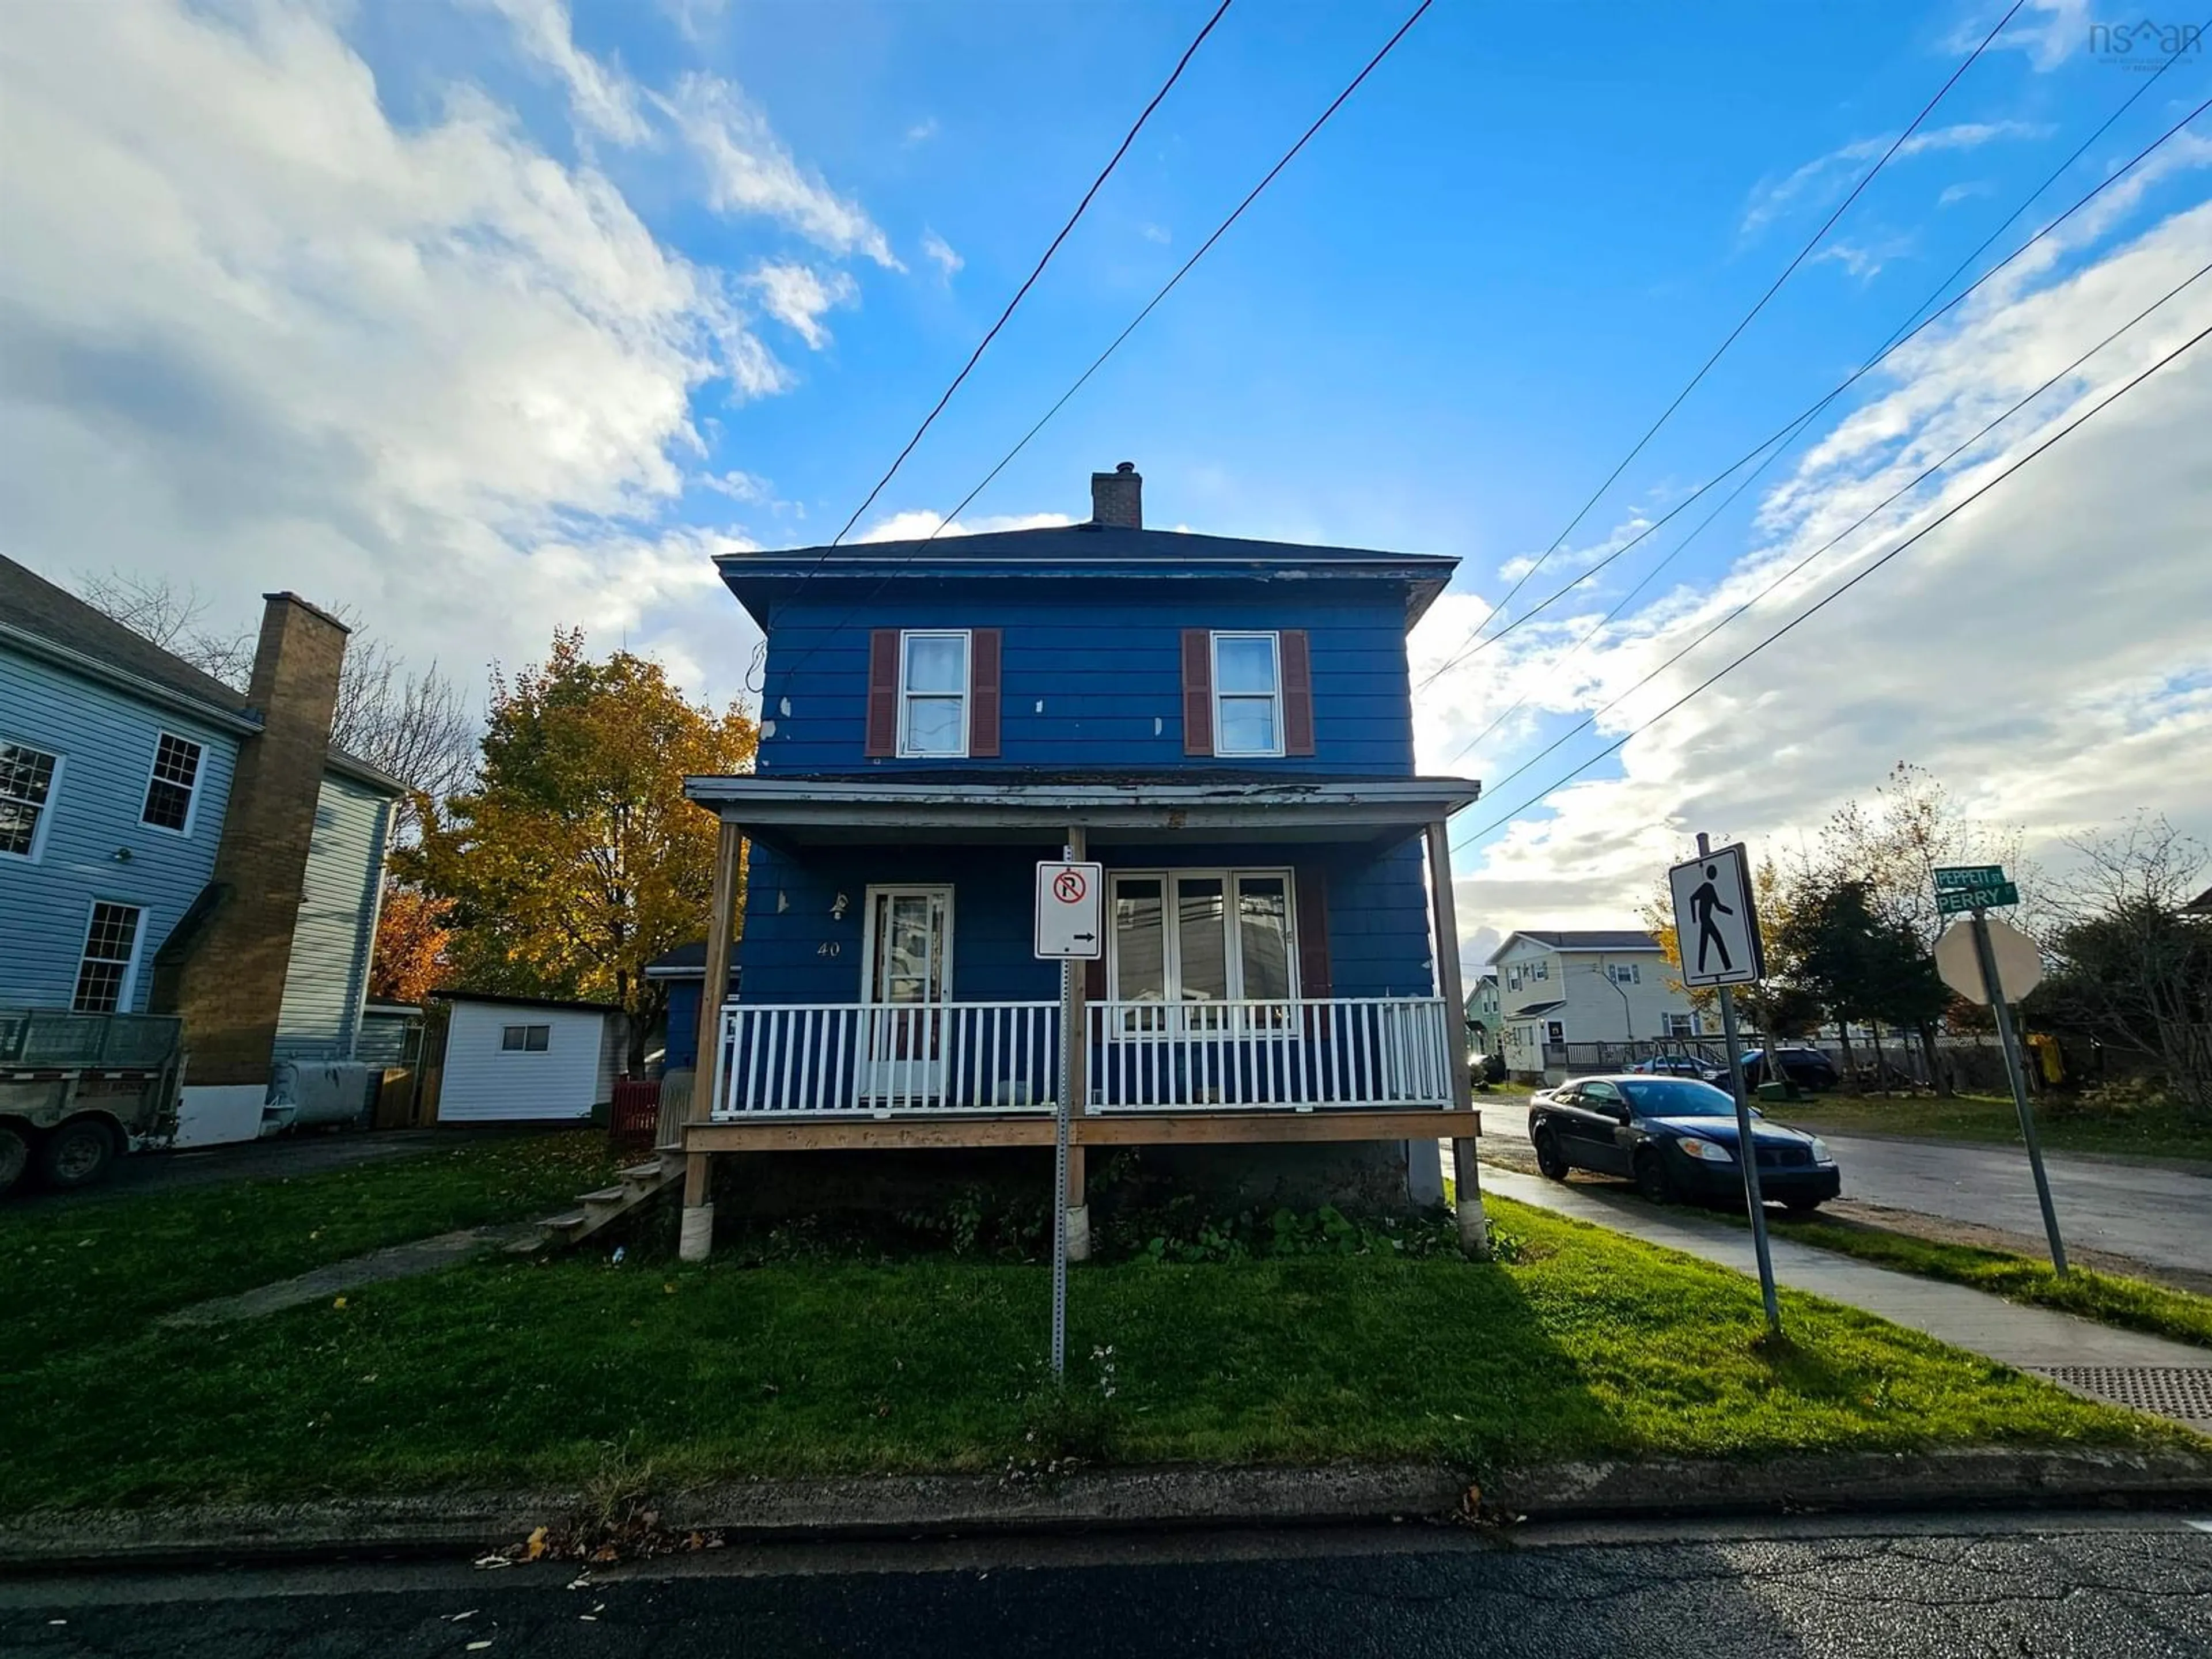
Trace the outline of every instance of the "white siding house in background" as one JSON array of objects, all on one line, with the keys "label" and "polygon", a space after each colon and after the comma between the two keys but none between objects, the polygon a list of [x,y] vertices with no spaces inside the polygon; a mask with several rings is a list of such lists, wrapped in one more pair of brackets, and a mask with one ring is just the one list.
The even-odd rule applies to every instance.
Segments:
[{"label": "white siding house in background", "polygon": [[441,991],[434,998],[448,1008],[436,1117],[440,1123],[507,1121],[585,1121],[597,1107],[611,1102],[626,1041],[625,1015],[616,1006]]},{"label": "white siding house in background", "polygon": [[329,1060],[353,1055],[360,1030],[381,892],[381,875],[393,804],[387,793],[342,774],[343,762],[334,762],[320,786],[300,908],[283,990],[274,1052],[277,1058]]},{"label": "white siding house in background", "polygon": [[1543,1049],[1547,1043],[1662,1040],[1703,1036],[1703,1021],[1677,982],[1656,938],[1638,930],[1526,930],[1510,933],[1491,960],[1498,977],[1503,1052],[1509,1073],[1531,1079],[1547,1073]]}]

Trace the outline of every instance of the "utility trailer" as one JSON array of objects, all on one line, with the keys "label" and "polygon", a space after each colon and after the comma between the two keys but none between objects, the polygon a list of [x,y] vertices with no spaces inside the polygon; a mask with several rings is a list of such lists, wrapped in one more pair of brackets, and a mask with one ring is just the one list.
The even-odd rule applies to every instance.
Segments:
[{"label": "utility trailer", "polygon": [[169,1141],[175,1134],[182,1072],[181,1021],[171,1016],[83,1014],[58,1010],[0,1008],[0,1194],[34,1171],[47,1186],[64,1189],[88,1186],[106,1176],[120,1154]]}]

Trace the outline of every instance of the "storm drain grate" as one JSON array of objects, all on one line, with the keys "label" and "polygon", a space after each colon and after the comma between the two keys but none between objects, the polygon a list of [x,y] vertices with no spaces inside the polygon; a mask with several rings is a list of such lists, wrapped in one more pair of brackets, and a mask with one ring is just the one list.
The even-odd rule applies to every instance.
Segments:
[{"label": "storm drain grate", "polygon": [[2189,1422],[2212,1422],[2212,1366],[2193,1367],[2078,1366],[2036,1367],[2039,1373],[2064,1386],[2146,1413]]}]

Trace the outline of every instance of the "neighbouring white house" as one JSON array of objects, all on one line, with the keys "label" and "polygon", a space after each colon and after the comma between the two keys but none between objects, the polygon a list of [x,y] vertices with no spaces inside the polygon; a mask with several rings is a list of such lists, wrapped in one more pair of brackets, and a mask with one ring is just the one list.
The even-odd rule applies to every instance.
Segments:
[{"label": "neighbouring white house", "polygon": [[1508,1072],[1516,1078],[1536,1078],[1562,1068],[1546,1065],[1546,1047],[1583,1042],[1658,1042],[1705,1036],[1705,1021],[1674,975],[1655,937],[1641,930],[1522,930],[1510,933],[1490,960],[1497,977],[1502,1049]]},{"label": "neighbouring white house", "polygon": [[1485,968],[1477,974],[1466,998],[1464,1014],[1471,1056],[1498,1054],[1501,1043],[1500,991],[1498,975],[1494,969]]},{"label": "neighbouring white house", "polygon": [[626,1017],[620,1006],[453,991],[433,994],[447,1010],[436,1112],[439,1123],[510,1121],[549,1122],[589,1121],[599,1106],[611,1103],[627,1042]]}]

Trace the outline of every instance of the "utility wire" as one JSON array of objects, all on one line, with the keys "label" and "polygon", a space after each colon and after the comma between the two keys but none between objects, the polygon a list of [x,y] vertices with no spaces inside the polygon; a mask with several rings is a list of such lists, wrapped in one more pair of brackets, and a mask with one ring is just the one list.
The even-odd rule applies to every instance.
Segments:
[{"label": "utility wire", "polygon": [[1125,328],[967,495],[940,522],[930,540],[977,498],[1127,339],[1330,119],[1430,8],[1434,0],[1423,0],[1346,86]]},{"label": "utility wire", "polygon": [[[1535,562],[1516,579],[1490,615],[1499,616],[1526,583],[1559,549],[1738,338],[1933,111],[1956,82],[1979,58],[2026,2],[2014,0],[2011,7],[1931,97],[1907,128],[1900,133],[1737,324]],[[1470,643],[1479,635],[1483,623],[1478,623],[1468,636]]]},{"label": "utility wire", "polygon": [[[933,541],[1008,465],[1161,303],[1358,89],[1433,3],[1433,0],[1423,0],[1298,138],[1131,321],[975,488],[921,541]],[[896,572],[886,573],[839,622],[823,632],[823,639],[838,632],[879,594]],[[817,638],[786,672],[787,678],[809,659],[820,642]],[[830,552],[826,548],[809,574],[817,571]]]},{"label": "utility wire", "polygon": [[[1853,575],[1829,593],[1816,602],[1799,615],[1763,638],[1664,708],[1601,750],[1588,757],[1500,817],[1486,824],[1454,844],[1455,850],[1462,850],[1474,841],[1508,823],[1519,813],[1548,796],[1552,792],[1560,787],[1598,762],[1617,751],[1629,741],[1650,729],[1708,689],[1726,675],[1809,619],[1820,611],[1914,545],[1929,533],[1968,506],[2010,477],[2024,466],[2041,455],[2087,422],[2140,386],[2147,380],[2212,335],[2212,326],[2201,331],[2127,381],[2111,395],[2068,423],[2058,431],[2014,461],[2008,464],[1995,476],[1945,509],[1934,519]],[[1809,555],[1808,560],[1801,562],[1774,583],[1770,585],[1751,600],[1732,611],[1718,623],[1701,635],[1681,652],[1678,652],[1635,685],[1621,695],[1623,698],[1647,683],[1659,672],[1685,654],[1688,649],[1692,648],[1730,620],[1771,592],[1809,561]],[[2094,348],[2065,373],[2071,373],[2071,368],[2110,342],[2149,313],[2146,312]],[[2184,289],[2203,275],[2205,270],[2212,270],[2212,265],[2201,270],[2180,286]],[[2181,290],[2178,288],[2148,309],[2154,310]],[[2038,388],[2038,392],[2029,394],[2031,398],[2052,384],[2062,375],[2045,383],[2045,386]],[[1596,717],[1593,715],[1573,729],[1578,731],[1588,726]],[[1517,775],[1519,771],[1527,769],[1527,765],[1534,763],[1534,759],[1540,758],[1540,755],[1531,758],[1530,762],[1508,776]],[[1616,698],[1607,708],[1616,706],[1622,698]],[[2013,407],[2016,410],[2021,405],[2016,404]],[[1571,732],[1565,736],[1571,736],[1574,732]],[[1999,416],[2000,421],[2006,416]]]},{"label": "utility wire", "polygon": [[1039,260],[891,465],[830,543],[837,546],[890,481],[1013,313],[1133,144],[1136,137],[1181,76],[1195,52],[1225,14],[1232,0],[1223,0],[1183,52],[1170,76],[1148,103]]},{"label": "utility wire", "polygon": [[[1742,457],[1605,558],[1437,672],[1440,673],[1505,636],[1621,557],[1765,449],[1765,457],[1559,660],[1564,664],[1614,619],[1778,459],[1823,410],[1853,384],[1992,279],[2212,106],[2209,99],[2121,167],[2106,176],[2085,195],[1940,309],[1916,324],[1914,319],[2109,128],[2157,78],[2154,73],[2111,116],[1923,301],[1872,358],[1800,416]],[[1528,702],[1526,692],[1486,727],[1453,752],[1453,762],[1473,750]],[[2156,74],[2161,74],[2179,56],[2179,52]]]}]

